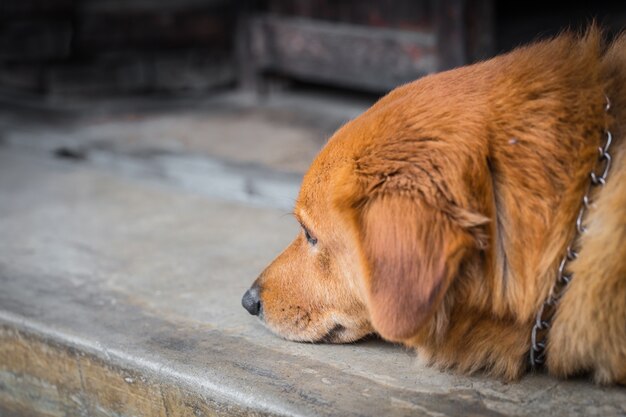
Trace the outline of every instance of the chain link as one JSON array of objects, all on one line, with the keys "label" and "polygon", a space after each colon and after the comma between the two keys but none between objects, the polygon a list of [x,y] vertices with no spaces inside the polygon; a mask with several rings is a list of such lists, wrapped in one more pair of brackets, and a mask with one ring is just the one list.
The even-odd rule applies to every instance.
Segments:
[{"label": "chain link", "polygon": [[[586,193],[583,198],[576,220],[576,234],[567,249],[559,265],[555,284],[551,290],[550,294],[537,313],[531,334],[530,365],[535,368],[545,363],[545,353],[547,334],[558,302],[567,288],[573,277],[572,273],[567,271],[569,263],[577,258],[578,254],[573,247],[578,238],[587,231],[583,223],[586,212],[590,205],[590,200],[589,196],[593,187],[604,186],[610,169],[612,160],[609,152],[612,141],[612,134],[607,128],[604,132],[606,139],[604,146],[598,147],[599,155],[597,168],[602,168],[600,174],[594,171],[590,172],[590,182]],[[610,111],[611,105],[609,98],[605,95],[606,101],[605,110],[606,114]]]}]

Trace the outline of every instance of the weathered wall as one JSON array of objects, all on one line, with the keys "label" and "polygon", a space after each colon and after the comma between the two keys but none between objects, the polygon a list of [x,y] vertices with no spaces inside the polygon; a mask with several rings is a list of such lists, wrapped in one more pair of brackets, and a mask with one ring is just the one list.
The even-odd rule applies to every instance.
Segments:
[{"label": "weathered wall", "polygon": [[235,82],[233,44],[236,2],[188,0],[169,1],[165,0],[148,1],[136,0],[8,0],[0,2],[0,89],[5,92],[106,94],[162,91],[205,90]]}]

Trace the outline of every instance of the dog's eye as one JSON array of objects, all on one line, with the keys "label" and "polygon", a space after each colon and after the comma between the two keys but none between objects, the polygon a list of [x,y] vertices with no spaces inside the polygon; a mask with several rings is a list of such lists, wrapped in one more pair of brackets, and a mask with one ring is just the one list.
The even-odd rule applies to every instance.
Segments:
[{"label": "dog's eye", "polygon": [[302,228],[304,232],[306,238],[309,243],[309,244],[314,245],[317,243],[317,239],[313,237],[312,237],[310,233],[306,227],[302,226]]}]

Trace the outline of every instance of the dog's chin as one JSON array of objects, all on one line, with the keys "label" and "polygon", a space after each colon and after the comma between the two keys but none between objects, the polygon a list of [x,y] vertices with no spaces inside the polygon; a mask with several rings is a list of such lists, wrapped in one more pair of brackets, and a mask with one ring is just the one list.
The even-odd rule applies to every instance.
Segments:
[{"label": "dog's chin", "polygon": [[341,324],[337,324],[320,338],[314,341],[316,343],[330,343],[334,344],[351,343],[360,340],[373,333],[373,331],[366,329],[353,329],[347,328]]},{"label": "dog's chin", "polygon": [[372,333],[372,331],[364,329],[350,329],[339,323],[329,326],[324,326],[323,328],[311,329],[307,331],[294,331],[286,329],[280,329],[264,320],[261,320],[265,327],[278,336],[284,339],[291,341],[305,343],[327,343],[334,344],[351,343],[359,340]]}]

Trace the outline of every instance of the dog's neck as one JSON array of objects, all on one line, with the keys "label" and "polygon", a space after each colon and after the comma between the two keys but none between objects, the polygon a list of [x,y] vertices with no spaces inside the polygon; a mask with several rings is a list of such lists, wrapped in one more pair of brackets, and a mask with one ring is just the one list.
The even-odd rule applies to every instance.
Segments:
[{"label": "dog's neck", "polygon": [[[600,134],[590,135],[581,143],[579,134],[566,126],[538,127],[544,133],[540,136],[535,132],[529,135],[525,126],[509,126],[493,137],[488,164],[492,182],[494,221],[492,225],[492,243],[491,254],[493,282],[496,298],[501,304],[494,307],[515,311],[521,321],[525,321],[535,312],[553,284],[560,256],[574,236],[575,230],[572,226],[575,222],[580,203],[588,185],[588,176],[594,165]],[[544,110],[547,119],[558,120],[568,120],[557,114],[568,112],[565,108],[549,107]],[[520,153],[522,147],[530,148]],[[533,120],[533,124],[542,122]]]},{"label": "dog's neck", "polygon": [[[604,143],[598,148],[599,152],[596,164],[598,167],[589,173],[587,191],[582,199],[576,220],[575,231],[575,236],[568,246],[559,264],[557,271],[557,277],[550,293],[537,313],[531,333],[531,347],[529,353],[529,359],[532,367],[541,366],[545,361],[546,338],[551,325],[552,318],[558,305],[559,300],[567,288],[573,276],[569,268],[569,263],[577,259],[578,255],[576,246],[580,237],[586,232],[586,228],[583,224],[587,210],[591,206],[592,196],[596,188],[603,187],[606,183],[612,161],[611,148],[613,137],[608,125],[603,131]],[[605,112],[609,113],[611,106],[608,95],[606,99]]]}]

